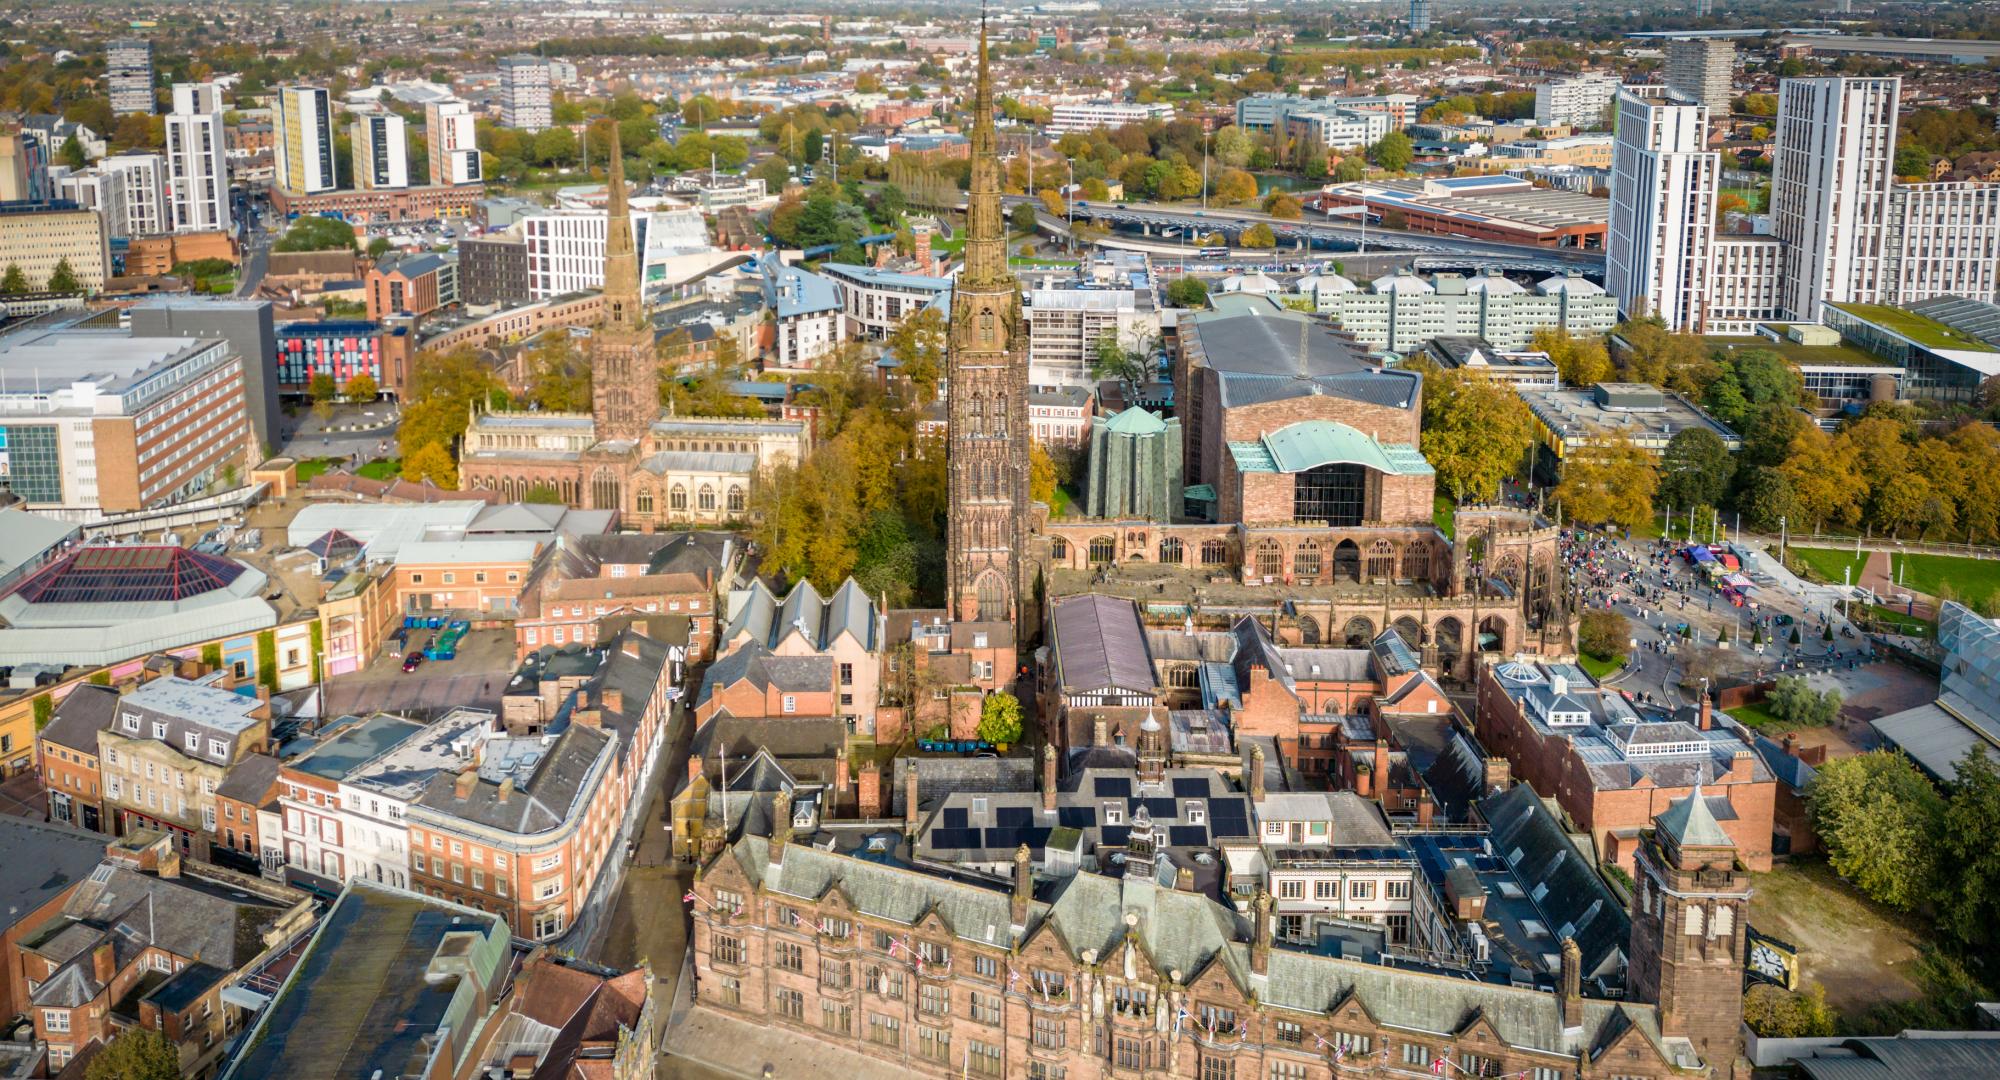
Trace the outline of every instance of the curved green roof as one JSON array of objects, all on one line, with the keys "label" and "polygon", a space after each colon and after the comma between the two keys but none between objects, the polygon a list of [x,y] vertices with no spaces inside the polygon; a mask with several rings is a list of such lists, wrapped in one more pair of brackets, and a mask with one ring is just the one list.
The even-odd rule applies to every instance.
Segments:
[{"label": "curved green roof", "polygon": [[1279,472],[1297,473],[1330,463],[1359,464],[1378,471],[1394,473],[1401,471],[1392,464],[1379,443],[1350,426],[1333,421],[1313,420],[1293,423],[1263,437],[1263,441]]},{"label": "curved green roof", "polygon": [[1106,430],[1113,433],[1138,436],[1156,434],[1165,430],[1167,425],[1163,420],[1141,407],[1131,407],[1112,416],[1105,421]]}]

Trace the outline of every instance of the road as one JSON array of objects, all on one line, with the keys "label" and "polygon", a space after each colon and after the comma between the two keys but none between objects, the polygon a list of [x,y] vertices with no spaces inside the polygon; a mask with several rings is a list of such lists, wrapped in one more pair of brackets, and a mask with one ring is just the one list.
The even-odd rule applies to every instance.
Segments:
[{"label": "road", "polygon": [[[1571,269],[1602,274],[1604,261],[1602,252],[1513,244],[1433,234],[1371,229],[1334,222],[1314,214],[1297,220],[1280,219],[1253,210],[1212,208],[1198,211],[1184,206],[1150,203],[1079,203],[1073,208],[1074,216],[1140,226],[1154,233],[1169,228],[1237,233],[1256,224],[1268,225],[1277,237],[1279,251],[1305,237],[1316,247],[1349,251],[1364,244],[1376,250],[1474,257],[1484,263],[1502,267],[1515,262],[1524,268]],[[1012,204],[1031,200],[1026,196],[1010,196],[1002,201]],[[1050,215],[1048,224],[1060,226],[1061,220]]]}]

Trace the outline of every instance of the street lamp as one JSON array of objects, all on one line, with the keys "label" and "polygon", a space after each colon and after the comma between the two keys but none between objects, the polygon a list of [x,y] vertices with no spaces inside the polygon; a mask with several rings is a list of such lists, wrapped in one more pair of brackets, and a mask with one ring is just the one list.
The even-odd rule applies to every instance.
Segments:
[{"label": "street lamp", "polygon": [[1074,201],[1077,193],[1074,179],[1073,162],[1065,157],[1065,165],[1068,176],[1064,203],[1066,215],[1066,226],[1070,253],[1075,256],[1077,249],[1074,237]]}]

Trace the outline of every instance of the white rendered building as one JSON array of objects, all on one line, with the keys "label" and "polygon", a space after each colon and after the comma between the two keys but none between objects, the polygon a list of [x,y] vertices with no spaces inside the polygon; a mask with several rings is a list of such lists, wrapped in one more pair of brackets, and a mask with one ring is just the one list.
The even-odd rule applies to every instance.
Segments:
[{"label": "white rendered building", "polygon": [[476,140],[475,120],[467,102],[455,100],[428,103],[425,107],[426,136],[429,166],[429,182],[434,185],[455,185],[475,183],[482,181],[482,163]]},{"label": "white rendered building", "polygon": [[1705,149],[1709,109],[1699,104],[1642,99],[1632,94],[1619,94],[1606,249],[1606,287],[1628,316],[1656,315],[1672,330],[1702,331],[1706,328],[1711,258],[1721,167],[1719,154]]},{"label": "white rendered building", "polygon": [[366,190],[390,190],[409,187],[409,167],[407,147],[407,123],[401,116],[391,113],[357,116],[351,131],[355,187]]},{"label": "white rendered building", "polygon": [[1595,73],[1540,83],[1535,88],[1535,122],[1541,126],[1564,125],[1582,128],[1598,128],[1601,124],[1605,108],[1613,101],[1620,89],[1620,81],[1613,75]]},{"label": "white rendered building", "polygon": [[1781,79],[1779,89],[1770,211],[1775,235],[1787,246],[1781,302],[1788,320],[1818,321],[1824,302],[1877,302],[1883,296],[1882,266],[1892,183],[1900,80],[1896,78],[1838,78]]},{"label": "white rendered building", "polygon": [[226,153],[223,101],[215,83],[179,83],[174,85],[172,110],[165,119],[166,153],[172,229],[178,232],[231,231],[233,227]]},{"label": "white rendered building", "polygon": [[551,80],[548,61],[531,55],[518,54],[502,58],[499,63],[502,116],[502,126],[521,130],[538,132],[553,125]]}]

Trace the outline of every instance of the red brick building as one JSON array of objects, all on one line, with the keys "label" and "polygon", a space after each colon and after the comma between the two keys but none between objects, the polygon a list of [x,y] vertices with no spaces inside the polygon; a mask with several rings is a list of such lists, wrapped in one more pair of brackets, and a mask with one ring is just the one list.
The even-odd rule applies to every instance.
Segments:
[{"label": "red brick building", "polygon": [[1712,724],[1706,702],[1692,722],[1639,713],[1620,693],[1600,687],[1575,664],[1506,662],[1483,668],[1478,681],[1476,733],[1487,752],[1507,758],[1515,778],[1556,799],[1578,828],[1591,834],[1600,858],[1632,872],[1641,834],[1651,820],[1701,787],[1710,815],[1717,819],[1746,866],[1757,872],[1770,869],[1778,783],[1761,756],[1735,733]]},{"label": "red brick building", "polygon": [[441,280],[448,274],[455,274],[455,270],[440,255],[427,254],[390,262],[379,262],[370,269],[365,279],[366,304],[369,319],[378,321],[395,314],[407,314],[421,317],[435,311],[447,301],[453,288]]},{"label": "red brick building", "polygon": [[397,222],[468,216],[484,195],[483,184],[432,186],[379,190],[343,190],[312,194],[289,193],[280,185],[271,186],[270,193],[273,212],[281,216],[338,214],[348,221]]}]

